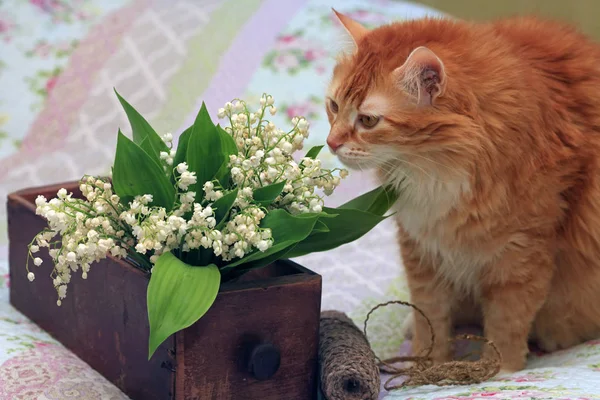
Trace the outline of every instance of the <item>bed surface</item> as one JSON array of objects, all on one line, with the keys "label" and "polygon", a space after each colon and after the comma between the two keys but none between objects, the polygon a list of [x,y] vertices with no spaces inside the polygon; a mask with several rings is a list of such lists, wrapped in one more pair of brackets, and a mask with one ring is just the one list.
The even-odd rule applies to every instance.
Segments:
[{"label": "bed surface", "polygon": [[[386,0],[250,0],[156,1],[136,0],[14,0],[0,3],[0,202],[5,203],[7,194],[20,188],[80,178],[84,174],[106,174],[114,156],[118,126],[126,132],[130,128],[113,92],[113,86],[162,132],[179,133],[191,123],[203,99],[214,116],[223,103],[237,96],[252,100],[267,92],[274,96],[281,111],[276,122],[284,127],[290,115],[304,114],[311,122],[312,132],[308,145],[322,144],[329,130],[322,102],[324,92],[343,33],[332,16],[331,6],[371,26],[405,18],[440,15],[435,11],[406,2]],[[0,210],[0,399],[126,399],[114,386],[8,305],[6,216],[4,206]],[[323,275],[323,308],[345,311],[360,325],[371,306],[390,299],[408,299],[392,223],[386,221],[359,241],[327,253],[311,255],[295,260]],[[532,355],[528,370],[479,385],[464,387],[424,387],[381,394],[389,399],[600,399],[600,340],[551,355]],[[374,314],[369,336],[376,352],[383,357],[407,351],[411,343],[404,341],[399,331],[407,310],[390,307]],[[374,186],[369,175],[353,173],[330,200],[335,205]],[[327,166],[336,166],[336,159],[323,152]]]}]

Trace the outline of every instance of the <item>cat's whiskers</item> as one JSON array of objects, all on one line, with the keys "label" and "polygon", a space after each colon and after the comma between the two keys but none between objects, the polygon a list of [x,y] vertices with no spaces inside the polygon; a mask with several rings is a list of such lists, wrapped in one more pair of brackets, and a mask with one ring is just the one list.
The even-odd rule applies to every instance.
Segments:
[{"label": "cat's whiskers", "polygon": [[435,178],[422,167],[416,164],[399,157],[394,158],[389,160],[391,162],[398,162],[412,167],[417,169],[430,179],[436,181],[438,180]]},{"label": "cat's whiskers", "polygon": [[[397,186],[397,189],[399,189],[404,179],[408,180],[410,184],[415,185],[417,183],[414,179],[407,171],[403,169],[399,169],[397,164],[396,164],[391,161],[384,161],[379,162],[378,166],[381,168],[384,167],[390,167],[387,169],[385,169],[386,175],[389,175],[393,185]],[[399,172],[401,172],[402,178],[398,177]]]},{"label": "cat's whiskers", "polygon": [[430,180],[435,183],[445,184],[443,185],[449,184],[449,182],[434,176],[430,173],[429,173],[422,167],[416,164],[410,162],[402,158],[398,157],[394,157],[394,158],[386,160],[385,162],[390,163],[391,166],[395,165],[397,168],[397,165],[392,163],[396,162],[407,165],[413,168],[416,168]]},{"label": "cat's whiskers", "polygon": [[441,163],[432,159],[419,154],[414,154],[414,153],[409,156],[411,156],[418,157],[424,159],[424,160],[448,169],[455,172],[461,176],[466,176],[466,171]]},{"label": "cat's whiskers", "polygon": [[362,172],[366,171],[365,170],[363,166],[360,162],[357,162],[357,166],[360,171]]}]

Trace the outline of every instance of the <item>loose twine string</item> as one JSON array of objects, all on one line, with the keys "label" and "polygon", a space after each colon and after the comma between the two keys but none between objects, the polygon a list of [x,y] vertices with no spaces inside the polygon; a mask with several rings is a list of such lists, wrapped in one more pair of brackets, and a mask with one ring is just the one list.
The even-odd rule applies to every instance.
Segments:
[{"label": "loose twine string", "polygon": [[[368,342],[367,330],[370,317],[377,309],[394,304],[410,307],[421,315],[427,322],[430,334],[430,344],[423,355],[395,357],[383,360],[374,354],[375,359],[381,372],[392,375],[385,383],[384,388],[388,391],[396,390],[408,386],[431,385],[441,386],[456,385],[464,385],[480,383],[493,377],[500,371],[501,354],[493,342],[481,336],[466,334],[459,335],[448,340],[453,343],[460,340],[482,342],[493,350],[491,356],[482,358],[477,361],[468,361],[456,360],[434,365],[430,356],[432,352],[436,339],[432,324],[423,311],[416,306],[408,302],[396,300],[379,304],[370,310],[365,319],[363,333]],[[400,384],[391,384],[394,380],[401,377],[409,377]],[[408,367],[396,364],[412,362],[413,364]]]}]

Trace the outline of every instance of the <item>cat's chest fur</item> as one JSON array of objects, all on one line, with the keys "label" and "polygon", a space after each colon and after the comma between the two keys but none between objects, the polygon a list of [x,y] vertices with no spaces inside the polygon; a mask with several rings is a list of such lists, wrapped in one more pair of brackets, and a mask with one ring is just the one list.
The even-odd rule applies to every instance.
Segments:
[{"label": "cat's chest fur", "polygon": [[395,206],[395,216],[402,229],[419,247],[420,251],[431,256],[430,258],[438,260],[434,267],[440,279],[450,283],[459,291],[473,293],[477,291],[479,277],[482,271],[493,257],[493,253],[478,241],[473,229],[466,221],[467,215],[457,211],[464,194],[469,192],[469,187],[465,182],[447,183],[421,181],[419,185],[411,184],[404,184],[400,199]]}]

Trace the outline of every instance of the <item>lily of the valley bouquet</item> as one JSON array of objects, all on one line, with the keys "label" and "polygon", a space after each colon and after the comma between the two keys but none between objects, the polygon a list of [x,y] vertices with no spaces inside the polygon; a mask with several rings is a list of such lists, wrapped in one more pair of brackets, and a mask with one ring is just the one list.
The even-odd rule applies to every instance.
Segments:
[{"label": "lily of the valley bouquet", "polygon": [[132,126],[132,141],[119,131],[115,160],[111,178],[85,176],[80,183],[81,197],[61,189],[51,201],[41,196],[36,199],[37,213],[48,220],[48,228],[37,235],[30,244],[27,269],[29,281],[36,277],[30,265],[41,266],[42,260],[37,254],[43,246],[48,248],[54,265],[51,274],[60,305],[75,272],[86,279],[93,263],[107,257],[127,258],[133,265],[151,274],[146,297],[150,328],[149,357],[172,334],[191,325],[204,315],[216,299],[221,282],[232,280],[249,270],[268,265],[279,259],[297,257],[313,252],[329,250],[359,238],[384,219],[384,215],[395,200],[395,195],[384,188],[375,189],[337,208],[324,206],[323,195],[329,195],[347,174],[345,170],[322,168],[317,156],[323,146],[313,147],[297,162],[291,155],[301,148],[309,133],[309,124],[302,116],[292,119],[292,129],[284,132],[267,119],[276,113],[273,98],[267,95],[260,97],[260,106],[254,108],[240,100],[235,100],[219,110],[218,117],[227,121],[227,127],[215,126],[203,105],[193,125],[182,133],[175,150],[171,133],[160,136],[136,110],[117,94]]}]

